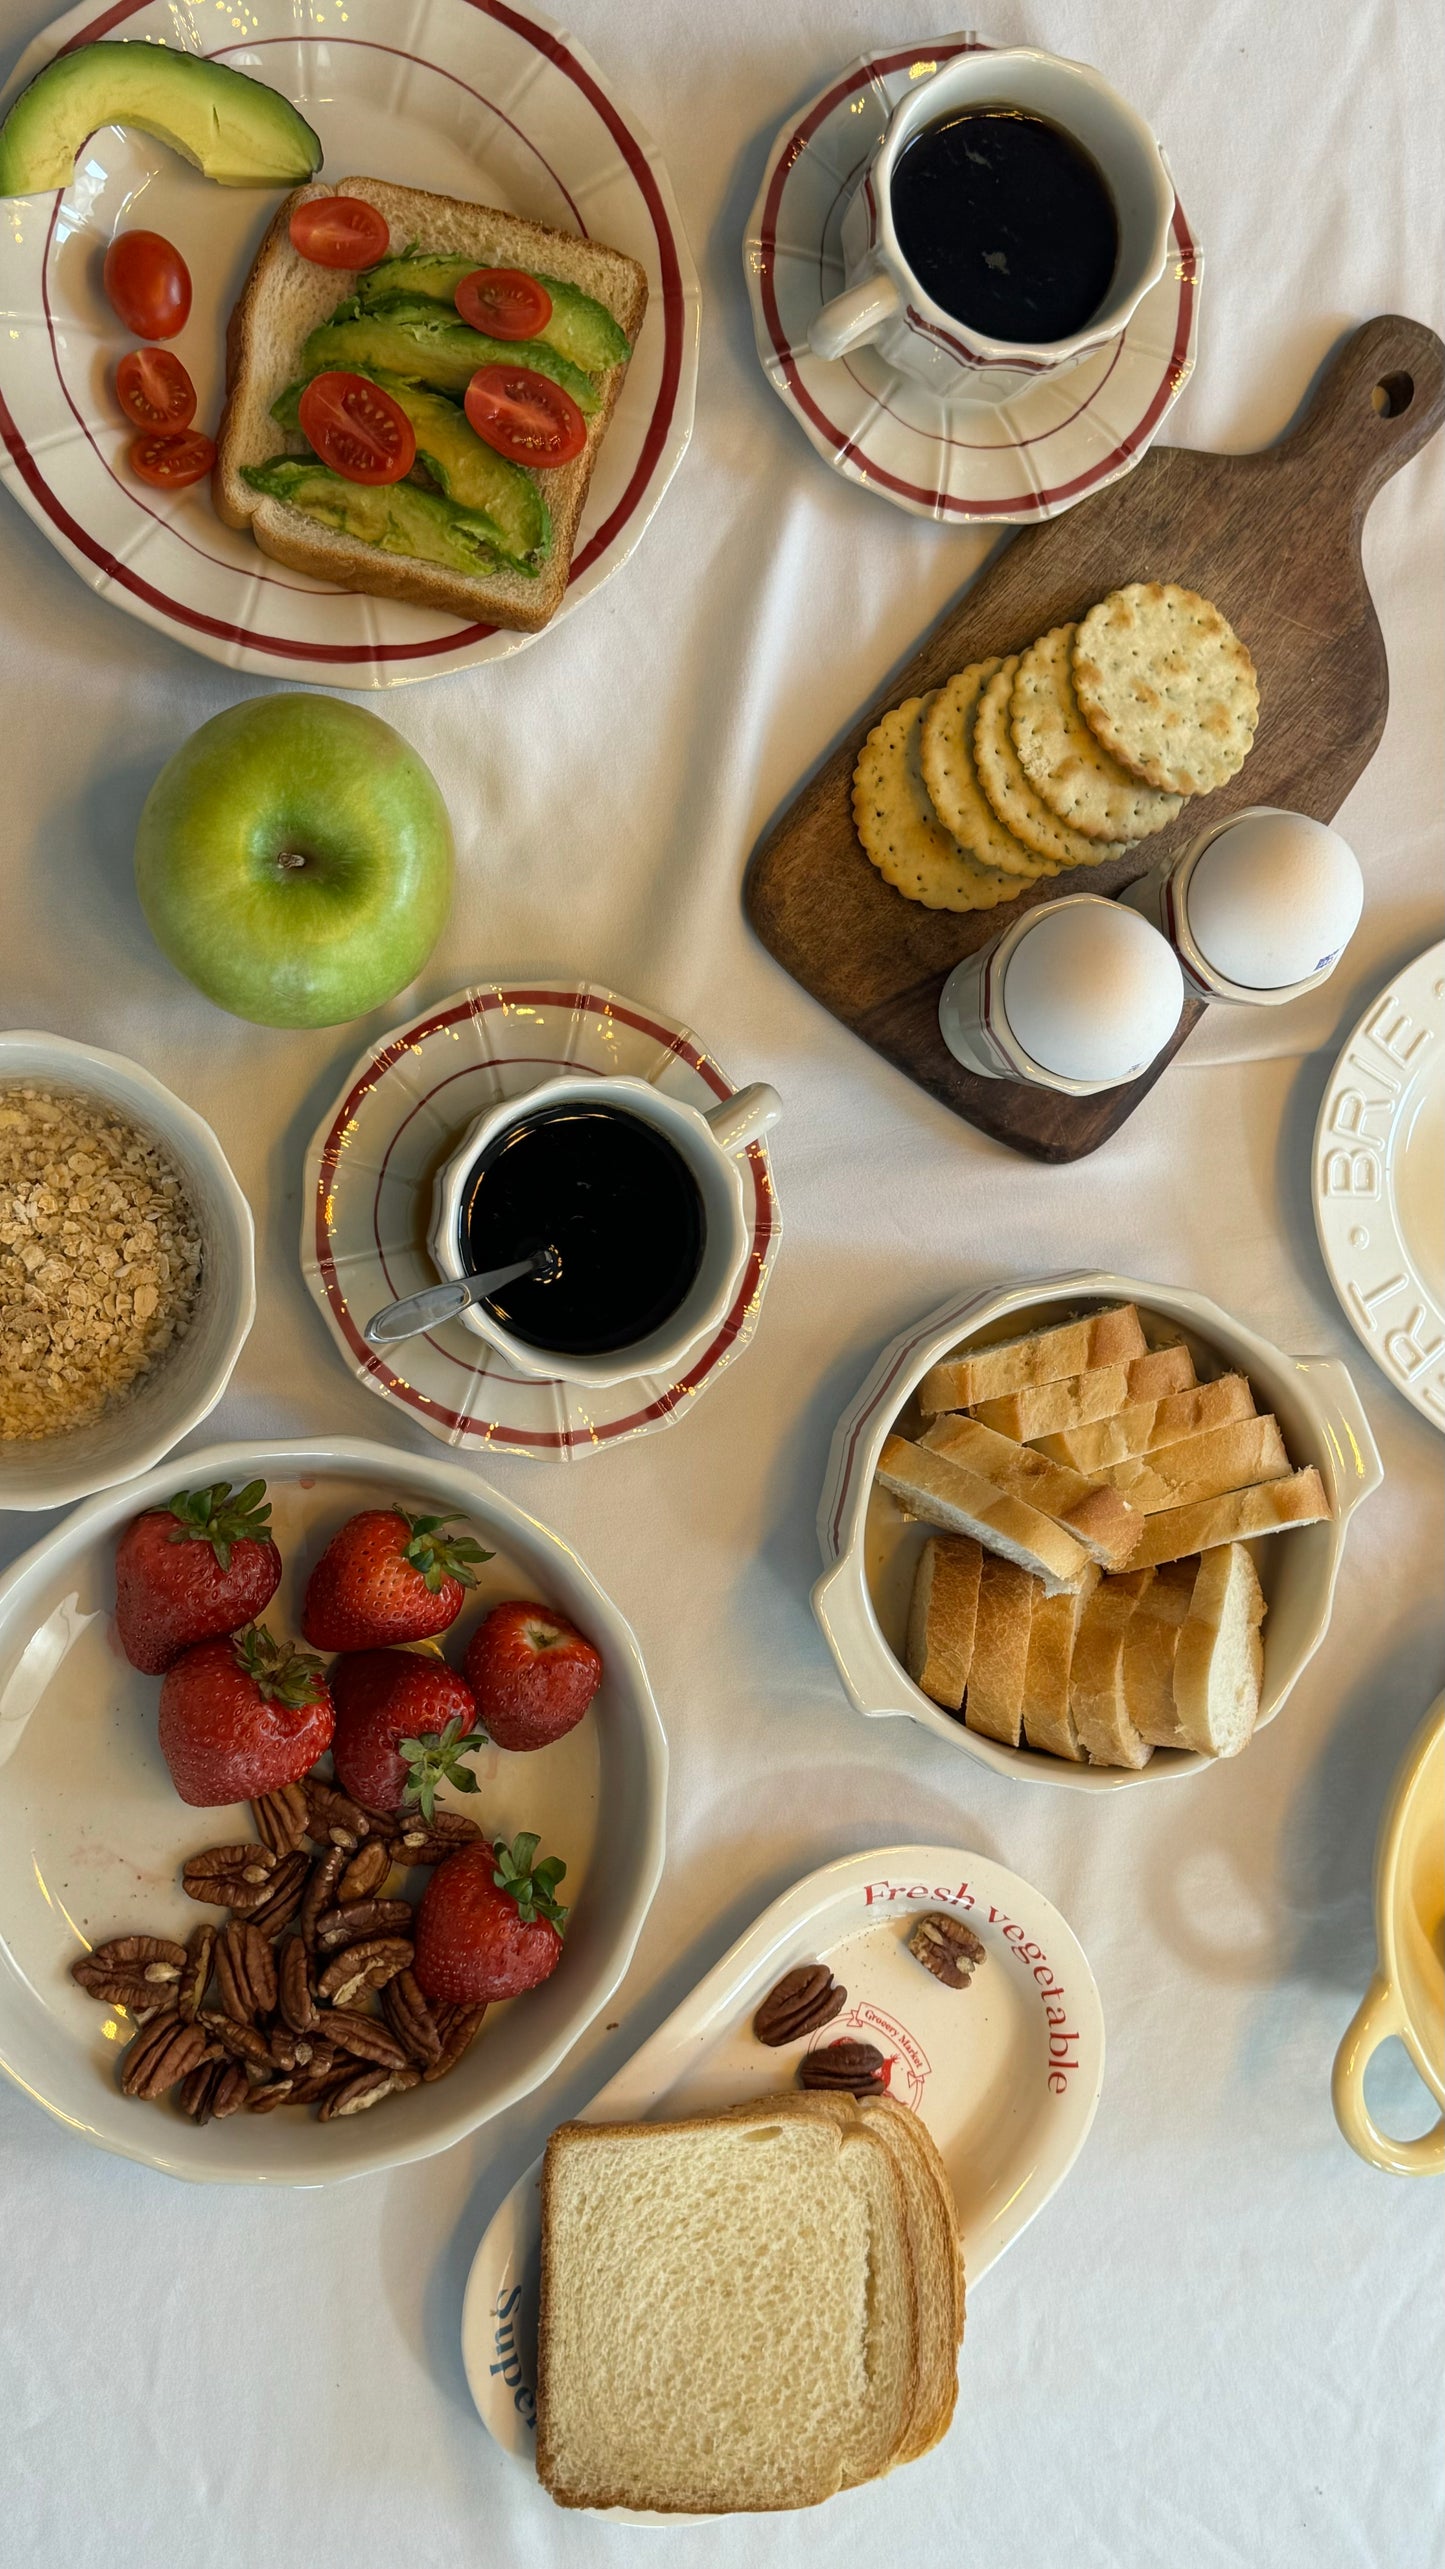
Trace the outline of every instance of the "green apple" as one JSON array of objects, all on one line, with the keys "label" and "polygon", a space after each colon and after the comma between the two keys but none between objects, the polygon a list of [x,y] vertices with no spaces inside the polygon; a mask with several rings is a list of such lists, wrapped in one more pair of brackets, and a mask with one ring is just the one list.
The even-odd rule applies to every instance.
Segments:
[{"label": "green apple", "polygon": [[201,726],[161,771],[141,813],[135,856],[137,888],[146,920],[168,960],[220,1007],[256,1023],[289,1028],[323,1027],[353,1019],[390,999],[420,972],[443,926],[450,900],[454,847],[446,808],[432,772],[391,727],[377,716],[332,697],[294,694],[259,698],[223,712]]}]

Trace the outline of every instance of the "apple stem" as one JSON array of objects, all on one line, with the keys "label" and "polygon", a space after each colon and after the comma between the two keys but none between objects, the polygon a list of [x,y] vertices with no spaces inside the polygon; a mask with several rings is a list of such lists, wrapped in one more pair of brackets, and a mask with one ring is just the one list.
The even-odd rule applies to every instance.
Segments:
[{"label": "apple stem", "polygon": [[277,858],[278,868],[282,870],[296,870],[303,869],[308,861],[304,852],[297,850],[287,850],[280,853]]}]

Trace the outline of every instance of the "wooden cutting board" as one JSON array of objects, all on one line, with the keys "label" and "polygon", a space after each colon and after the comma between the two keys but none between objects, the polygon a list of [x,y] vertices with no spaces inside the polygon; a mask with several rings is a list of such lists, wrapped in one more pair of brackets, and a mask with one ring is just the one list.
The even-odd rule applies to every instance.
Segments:
[{"label": "wooden cutting board", "polygon": [[[1388,709],[1387,659],[1360,558],[1362,523],[1378,488],[1434,434],[1445,414],[1445,345],[1424,324],[1387,314],[1352,332],[1326,367],[1298,424],[1277,446],[1237,458],[1156,446],[1126,478],[1059,518],[1019,534],[932,630],[910,662],[864,712],[755,850],[746,881],[745,908],[763,944],[827,1009],[961,1116],[1016,1149],[1056,1162],[1089,1154],[1121,1126],[1178,1050],[1203,1010],[1190,999],[1171,1045],[1137,1082],[1081,1100],[968,1073],[951,1057],[937,1029],[937,999],[949,971],[1026,905],[1082,888],[1112,894],[1228,811],[1267,803],[1330,820],[1376,749]],[[940,684],[971,659],[1018,650],[1121,585],[1144,578],[1197,588],[1224,611],[1252,652],[1260,679],[1260,718],[1254,746],[1239,775],[1125,857],[1032,885],[1006,909],[963,915],[930,911],[895,893],[861,853],[851,818],[851,777],[863,739],[886,708]]]}]

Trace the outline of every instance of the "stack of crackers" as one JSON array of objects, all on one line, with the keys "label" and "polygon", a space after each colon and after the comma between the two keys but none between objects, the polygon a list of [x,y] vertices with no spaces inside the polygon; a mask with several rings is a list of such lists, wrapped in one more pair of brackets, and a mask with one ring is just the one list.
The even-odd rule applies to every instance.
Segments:
[{"label": "stack of crackers", "polygon": [[973,662],[927,696],[912,697],[884,716],[868,737],[854,773],[853,816],[865,854],[894,889],[930,908],[967,912],[1008,902],[1035,881],[1115,857],[1175,819],[1186,798],[1206,793],[1238,771],[1252,743],[1258,716],[1258,684],[1251,655],[1220,611],[1197,593],[1170,584],[1138,582],[1113,592],[1077,622],[1056,626],[1020,653]]}]

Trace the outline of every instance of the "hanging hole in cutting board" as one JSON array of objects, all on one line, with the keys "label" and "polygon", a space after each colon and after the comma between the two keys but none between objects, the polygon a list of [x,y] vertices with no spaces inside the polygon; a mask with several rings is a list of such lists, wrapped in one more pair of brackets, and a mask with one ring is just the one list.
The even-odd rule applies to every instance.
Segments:
[{"label": "hanging hole in cutting board", "polygon": [[1414,380],[1408,372],[1400,371],[1386,376],[1373,387],[1370,398],[1373,409],[1381,418],[1392,419],[1398,417],[1408,409],[1413,398],[1415,389]]}]

